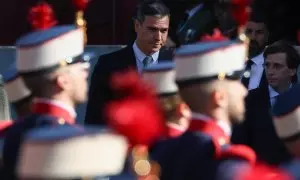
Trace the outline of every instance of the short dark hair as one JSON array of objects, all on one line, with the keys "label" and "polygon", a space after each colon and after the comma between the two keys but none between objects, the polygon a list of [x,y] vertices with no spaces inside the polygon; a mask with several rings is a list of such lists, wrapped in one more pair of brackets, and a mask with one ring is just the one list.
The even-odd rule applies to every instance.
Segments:
[{"label": "short dark hair", "polygon": [[48,74],[42,74],[38,76],[28,75],[22,75],[23,79],[25,84],[31,92],[33,94],[37,97],[48,97],[49,93],[51,93],[51,92],[53,88],[53,84],[51,80],[50,79],[50,75]]},{"label": "short dark hair", "polygon": [[135,18],[141,22],[143,22],[144,21],[146,16],[156,16],[161,17],[170,16],[170,11],[168,7],[165,4],[158,0],[146,0],[138,4],[137,8],[137,12]]},{"label": "short dark hair", "polygon": [[164,116],[165,120],[168,122],[174,122],[176,123],[180,117],[180,116],[178,113],[178,108],[183,102],[182,98],[180,97],[179,93],[175,93],[177,94],[173,94],[164,96],[159,96],[160,107]]},{"label": "short dark hair", "polygon": [[[292,46],[287,43],[288,42],[282,41],[278,41],[273,44],[267,47],[263,54],[264,58],[267,58],[268,55],[278,53],[285,53],[286,55],[286,62],[289,69],[297,69],[300,63],[300,57],[296,49]],[[292,82],[295,83],[297,80],[297,74],[292,78]]]}]

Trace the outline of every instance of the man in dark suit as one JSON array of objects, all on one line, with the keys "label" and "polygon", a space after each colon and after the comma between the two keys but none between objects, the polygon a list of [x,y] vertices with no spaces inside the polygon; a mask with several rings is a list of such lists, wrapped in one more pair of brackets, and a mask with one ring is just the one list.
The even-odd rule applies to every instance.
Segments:
[{"label": "man in dark suit", "polygon": [[264,60],[263,53],[266,46],[268,42],[269,32],[268,27],[267,29],[265,15],[260,13],[262,12],[258,10],[255,11],[253,11],[249,20],[246,24],[246,32],[245,32],[250,41],[249,46],[249,51],[248,56],[249,60],[247,62],[246,67],[245,67],[247,71],[251,72],[247,77],[245,73],[241,80],[245,87],[249,90],[251,90],[259,87],[264,88],[267,90],[267,83],[265,80],[265,74],[263,64],[264,64]]},{"label": "man in dark suit", "polygon": [[[105,104],[110,100],[116,98],[117,96],[111,92],[110,84],[109,83],[111,74],[117,72],[121,72],[129,68],[133,68],[142,73],[143,68],[152,64],[155,64],[159,61],[165,59],[172,59],[171,55],[171,51],[162,51],[161,48],[165,43],[168,35],[170,15],[169,9],[162,3],[155,1],[148,1],[140,4],[139,3],[137,15],[135,19],[134,27],[137,35],[136,39],[132,46],[128,46],[116,52],[101,56],[96,65],[92,75],[89,96],[89,100],[87,106],[85,121],[86,124],[104,124],[103,120],[103,112],[105,108]],[[163,57],[163,54],[169,57]]]},{"label": "man in dark suit", "polygon": [[278,138],[275,131],[270,111],[276,101],[278,95],[288,90],[294,84],[297,82],[296,70],[299,64],[299,57],[295,49],[291,46],[283,42],[277,42],[267,47],[263,55],[265,62],[265,67],[266,77],[268,84],[268,90],[266,91],[262,88],[257,88],[249,91],[249,93],[246,99],[246,119],[243,124],[235,129],[232,137],[232,141],[238,144],[240,143],[248,145],[254,149],[260,159],[271,164],[278,164],[283,162],[289,157],[283,145]]}]

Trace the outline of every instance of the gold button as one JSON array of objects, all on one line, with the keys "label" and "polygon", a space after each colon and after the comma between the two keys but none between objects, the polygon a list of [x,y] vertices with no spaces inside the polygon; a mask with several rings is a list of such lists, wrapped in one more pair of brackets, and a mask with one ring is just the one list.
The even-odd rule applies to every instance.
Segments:
[{"label": "gold button", "polygon": [[226,138],[219,138],[218,141],[219,144],[222,145],[226,144],[228,142],[224,139]]},{"label": "gold button", "polygon": [[136,162],[134,168],[135,171],[137,175],[141,176],[145,176],[149,174],[151,170],[151,163],[150,165],[149,161],[145,160],[140,160]]},{"label": "gold button", "polygon": [[226,75],[226,74],[222,72],[218,74],[218,79],[220,80],[224,80]]},{"label": "gold button", "polygon": [[64,125],[65,124],[65,120],[63,118],[59,118],[58,121],[58,122],[60,125]]}]

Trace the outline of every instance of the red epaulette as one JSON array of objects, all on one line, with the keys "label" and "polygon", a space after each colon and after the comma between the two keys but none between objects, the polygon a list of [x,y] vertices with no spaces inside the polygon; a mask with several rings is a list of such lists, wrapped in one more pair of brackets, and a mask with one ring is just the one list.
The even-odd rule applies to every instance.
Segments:
[{"label": "red epaulette", "polygon": [[13,121],[7,120],[2,120],[4,121],[0,121],[0,131],[7,128],[8,127],[12,125]]},{"label": "red epaulette", "polygon": [[2,120],[4,121],[0,121],[0,137],[2,137],[5,133],[9,126],[10,127],[13,123],[13,121],[9,120]]},{"label": "red epaulette", "polygon": [[220,152],[219,151],[217,158],[219,159],[223,159],[238,158],[242,160],[244,160],[248,161],[252,165],[256,163],[256,156],[254,151],[250,148],[244,145],[229,145],[228,147],[223,150],[222,148]]}]

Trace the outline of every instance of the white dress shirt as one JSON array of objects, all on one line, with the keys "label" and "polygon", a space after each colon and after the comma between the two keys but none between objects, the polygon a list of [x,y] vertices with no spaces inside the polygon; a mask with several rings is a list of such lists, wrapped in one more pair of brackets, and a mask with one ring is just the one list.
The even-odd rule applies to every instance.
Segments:
[{"label": "white dress shirt", "polygon": [[[221,127],[226,134],[226,135],[231,136],[232,132],[231,126],[227,123],[224,121],[220,120],[216,120],[219,127]],[[191,119],[194,120],[200,120],[205,121],[212,120],[215,118],[212,118],[206,115],[200,113],[196,113],[192,112],[192,116]]]},{"label": "white dress shirt", "polygon": [[[274,103],[275,104],[277,96],[280,95],[277,91],[275,91],[270,85],[268,86],[269,90],[269,94],[271,107],[273,107]],[[292,83],[289,87],[290,89],[292,87]]]},{"label": "white dress shirt", "polygon": [[[143,60],[144,60],[146,56],[138,47],[135,41],[133,45],[133,50],[135,55],[137,68],[140,73],[142,72],[144,66],[143,64]],[[158,62],[159,52],[160,51],[156,52],[151,55],[153,59],[153,62],[150,64],[156,64]]]},{"label": "white dress shirt", "polygon": [[269,89],[269,94],[271,107],[273,107],[274,103],[275,105],[276,99],[276,97],[280,94],[277,92],[269,85],[268,87]]},{"label": "white dress shirt", "polygon": [[248,90],[254,89],[259,87],[262,76],[264,69],[264,60],[263,53],[262,53],[251,59],[254,63],[251,66],[251,74],[248,87]]}]

